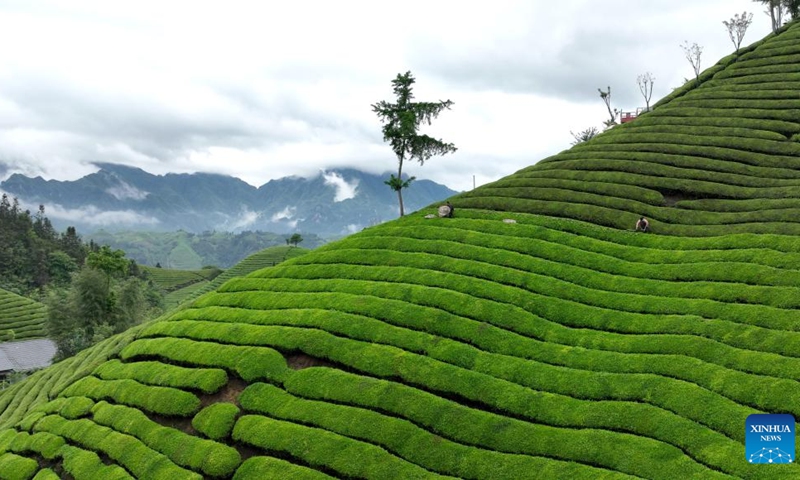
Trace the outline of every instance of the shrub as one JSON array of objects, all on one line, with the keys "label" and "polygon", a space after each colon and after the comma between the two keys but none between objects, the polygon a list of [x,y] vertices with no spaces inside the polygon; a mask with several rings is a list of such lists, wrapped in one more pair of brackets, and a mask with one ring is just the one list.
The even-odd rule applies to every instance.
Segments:
[{"label": "shrub", "polygon": [[[533,470],[548,478],[557,472],[560,478],[591,478],[602,474],[584,463],[634,475],[652,475],[652,470],[645,458],[654,448],[642,439],[610,435],[606,432],[594,431],[573,432],[539,426],[528,429],[520,428],[513,433],[549,439],[545,442],[535,442],[530,451],[523,455],[517,448],[506,446],[496,451],[471,445],[484,446],[484,439],[473,438],[464,445],[439,436],[406,420],[360,408],[301,399],[271,385],[255,384],[248,387],[241,395],[242,406],[249,411],[264,414],[270,417],[316,427],[341,435],[375,444],[402,458],[435,472],[459,477],[468,471],[473,478],[514,479],[524,478]],[[664,478],[682,471],[685,476],[702,470],[679,456],[661,464]],[[477,423],[470,426],[469,430],[486,429],[494,416],[463,408],[464,412],[476,412],[469,419]],[[590,442],[605,444],[613,443],[614,447],[587,453],[581,445]],[[414,402],[407,396],[402,399],[410,408],[428,411],[423,404]],[[630,462],[631,451],[641,456],[641,462]],[[511,424],[525,424],[512,420],[504,428],[513,428]],[[569,460],[580,463],[569,463],[562,460]]]},{"label": "shrub", "polygon": [[63,464],[64,470],[77,480],[83,479],[92,480],[132,480],[133,478],[121,467],[117,465],[107,465],[102,461],[98,455],[93,452],[81,449],[73,446],[67,445],[62,448],[61,452],[63,459]]},{"label": "shrub", "polygon": [[192,425],[196,430],[212,440],[221,440],[229,436],[240,410],[236,405],[229,403],[217,403],[208,406],[200,411],[192,420]]},{"label": "shrub", "polygon": [[94,373],[104,380],[129,379],[135,380],[144,384],[196,390],[208,394],[216,393],[227,384],[228,379],[224,370],[218,369],[209,369],[187,368],[156,362],[145,362],[123,363],[118,360],[111,360],[101,365]]},{"label": "shrub", "polygon": [[324,480],[336,478],[307,467],[296,465],[286,461],[272,457],[256,456],[244,461],[234,476],[232,480],[252,480],[274,478],[290,478],[296,480]]},{"label": "shrub", "polygon": [[0,456],[0,471],[4,480],[28,480],[32,478],[39,468],[38,464],[35,460],[10,453],[5,453]]},{"label": "shrub", "polygon": [[403,479],[444,478],[418,466],[398,458],[375,446],[316,428],[303,426],[255,415],[244,415],[237,422],[232,435],[235,440],[271,451],[284,452],[300,459],[312,466],[323,466],[347,477],[382,480],[393,478]]},{"label": "shrub", "polygon": [[[153,356],[194,365],[225,368],[235,373],[246,381],[265,380],[280,382],[290,372],[282,355],[273,349],[257,347],[244,347],[232,345],[222,345],[211,342],[195,342],[190,340],[175,338],[160,338],[158,339],[141,339],[127,346],[120,354],[122,359],[126,360],[142,356]],[[153,328],[162,322],[150,324]]]},{"label": "shrub", "polygon": [[112,400],[117,403],[135,407],[158,414],[181,416],[192,416],[199,409],[200,401],[196,396],[188,392],[168,387],[161,387],[147,386],[133,380],[126,379],[120,380],[101,380],[94,377],[84,377],[66,389],[61,396],[84,396],[96,400]]},{"label": "shrub", "polygon": [[198,438],[175,429],[162,426],[151,420],[141,412],[132,408],[100,402],[93,410],[95,423],[110,427],[119,432],[134,436],[150,448],[165,455],[177,465],[184,466],[214,477],[227,476],[232,474],[241,462],[240,455],[236,449],[213,441]]},{"label": "shrub", "polygon": [[46,468],[39,471],[33,478],[33,480],[59,480],[62,478],[52,470],[48,468]]},{"label": "shrub", "polygon": [[[106,427],[98,425],[88,419],[72,420],[66,420],[60,417],[52,415],[41,420],[36,426],[36,430],[48,432],[65,438],[84,447],[101,452],[107,455],[137,477],[155,478],[175,480],[192,479],[200,480],[202,476],[181,468],[172,463],[167,457],[149,448],[139,440],[129,435],[123,434]],[[85,461],[95,466],[93,457],[86,460],[86,455],[81,455],[80,468],[87,468]],[[65,455],[65,469],[67,460]]]}]

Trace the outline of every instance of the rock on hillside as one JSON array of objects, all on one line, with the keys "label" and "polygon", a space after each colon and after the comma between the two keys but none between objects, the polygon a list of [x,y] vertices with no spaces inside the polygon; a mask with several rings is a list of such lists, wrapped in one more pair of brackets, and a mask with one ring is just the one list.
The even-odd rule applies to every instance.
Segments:
[{"label": "rock on hillside", "polygon": [[[93,373],[56,382],[57,364],[0,396],[0,476],[69,475],[78,478],[90,471],[105,478],[314,478],[406,479],[415,478],[568,479],[800,478],[798,465],[753,465],[764,458],[745,449],[745,422],[750,413],[800,414],[800,145],[800,24],[795,23],[707,69],[700,81],[674,93],[642,117],[490,185],[451,198],[456,218],[424,218],[433,208],[364,231],[273,267],[232,279],[163,320],[141,326],[131,335],[97,347]],[[652,233],[631,231],[641,214],[651,219]]]}]

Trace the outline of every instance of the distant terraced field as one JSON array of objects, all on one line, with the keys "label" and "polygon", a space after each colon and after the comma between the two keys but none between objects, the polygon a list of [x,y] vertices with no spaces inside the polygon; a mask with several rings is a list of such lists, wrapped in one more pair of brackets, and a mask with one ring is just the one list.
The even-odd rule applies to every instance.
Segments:
[{"label": "distant terraced field", "polygon": [[44,304],[13,293],[5,290],[0,289],[0,341],[32,339],[33,338],[41,338],[45,336],[45,328],[46,308]]},{"label": "distant terraced field", "polygon": [[[55,478],[306,478],[410,479],[421,478],[510,479],[538,478],[759,479],[800,478],[797,465],[752,465],[744,458],[745,420],[750,413],[800,413],[800,72],[800,24],[794,23],[704,72],[700,83],[676,91],[642,117],[498,181],[452,198],[456,219],[424,219],[431,209],[368,229],[278,265],[235,278],[178,311],[85,353],[75,363],[97,358],[96,367],[57,381],[60,364],[38,373],[0,397],[0,405],[8,405],[0,417],[0,476]],[[630,232],[640,214],[652,219],[652,234]]]},{"label": "distant terraced field", "polygon": [[155,284],[166,292],[172,292],[191,285],[202,282],[208,282],[218,274],[220,270],[213,268],[209,268],[197,270],[187,270],[169,269],[146,266],[139,266]]},{"label": "distant terraced field", "polygon": [[240,276],[244,276],[258,269],[275,266],[284,261],[308,253],[308,249],[289,246],[274,246],[255,253],[241,261],[236,265],[210,280],[202,280],[171,292],[166,295],[165,300],[166,307],[173,307],[198,297],[203,294],[214,290],[220,286],[228,279]]}]

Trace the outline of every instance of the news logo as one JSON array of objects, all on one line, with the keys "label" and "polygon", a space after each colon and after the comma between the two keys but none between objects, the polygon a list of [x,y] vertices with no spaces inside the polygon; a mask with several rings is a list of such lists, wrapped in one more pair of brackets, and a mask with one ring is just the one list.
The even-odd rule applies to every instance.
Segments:
[{"label": "news logo", "polygon": [[792,414],[752,414],[747,417],[746,422],[745,455],[748,462],[755,464],[777,464],[793,463],[795,459],[795,420]]}]

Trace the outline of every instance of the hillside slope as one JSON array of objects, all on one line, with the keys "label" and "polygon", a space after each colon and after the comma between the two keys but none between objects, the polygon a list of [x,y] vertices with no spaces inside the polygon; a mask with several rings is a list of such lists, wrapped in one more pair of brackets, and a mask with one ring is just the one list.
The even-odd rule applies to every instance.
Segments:
[{"label": "hillside slope", "polygon": [[0,289],[0,341],[17,340],[40,338],[45,337],[45,326],[46,308],[44,304],[2,289]]},{"label": "hillside slope", "polygon": [[[800,24],[794,24],[705,72],[702,85],[679,91],[641,118],[492,184],[452,198],[455,219],[424,218],[433,208],[366,230],[276,266],[231,280],[165,319],[139,328],[136,338],[88,375],[47,391],[56,398],[29,411],[0,414],[0,474],[29,478],[39,471],[76,478],[309,478],[409,479],[420,478],[520,479],[527,478],[740,478],[755,479],[800,478],[797,465],[751,465],[744,456],[745,418],[759,412],[800,414],[800,239],[800,152],[796,138],[800,128]],[[640,214],[652,218],[653,234],[630,232]],[[23,381],[9,403],[44,390]],[[47,370],[33,380],[46,383]]]},{"label": "hillside slope", "polygon": [[211,292],[221,286],[227,279],[246,275],[262,268],[275,266],[288,259],[303,255],[310,250],[293,246],[273,246],[251,255],[241,261],[231,268],[223,272],[211,280],[199,281],[171,292],[165,296],[164,304],[169,308],[174,307],[196,298],[205,293]]}]

